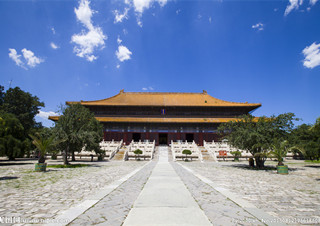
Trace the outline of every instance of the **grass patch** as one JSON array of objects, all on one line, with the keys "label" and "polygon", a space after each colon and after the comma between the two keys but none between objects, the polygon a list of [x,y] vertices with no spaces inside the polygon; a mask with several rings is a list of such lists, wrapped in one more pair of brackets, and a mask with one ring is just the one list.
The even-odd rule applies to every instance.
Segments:
[{"label": "grass patch", "polygon": [[60,164],[58,165],[48,165],[47,168],[78,168],[91,166],[88,164],[76,164],[64,165]]},{"label": "grass patch", "polygon": [[320,160],[305,160],[305,162],[310,163],[320,163]]}]

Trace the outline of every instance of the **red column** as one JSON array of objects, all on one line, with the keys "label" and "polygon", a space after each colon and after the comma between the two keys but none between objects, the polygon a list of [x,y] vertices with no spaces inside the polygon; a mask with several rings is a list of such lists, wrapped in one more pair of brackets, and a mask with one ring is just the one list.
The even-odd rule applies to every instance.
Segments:
[{"label": "red column", "polygon": [[202,147],[203,145],[203,134],[201,131],[199,134],[199,143]]},{"label": "red column", "polygon": [[181,140],[181,133],[179,131],[177,134],[177,140]]},{"label": "red column", "polygon": [[124,132],[123,136],[124,134],[123,139],[123,140],[126,144],[127,146],[128,142],[128,132]]}]

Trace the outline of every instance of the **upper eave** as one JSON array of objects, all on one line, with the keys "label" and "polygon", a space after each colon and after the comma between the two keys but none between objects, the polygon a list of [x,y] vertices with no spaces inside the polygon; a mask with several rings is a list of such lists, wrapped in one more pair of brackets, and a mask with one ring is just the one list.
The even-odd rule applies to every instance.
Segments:
[{"label": "upper eave", "polygon": [[80,104],[86,106],[150,106],[173,107],[249,107],[255,109],[262,105],[259,103],[252,103],[244,102],[246,103],[234,102],[226,101],[215,98],[211,96],[205,91],[201,93],[181,93],[159,92],[125,92],[122,90],[116,95],[106,99],[91,101],[82,101],[78,102],[74,101],[67,101],[66,104],[69,105],[76,104]]},{"label": "upper eave", "polygon": [[[201,117],[193,118],[181,118],[177,117],[173,118],[163,117],[95,117],[99,122],[106,123],[199,123],[203,124],[212,123],[224,123],[232,121],[238,121],[242,119],[240,118],[225,118],[215,117],[199,118]],[[54,121],[58,121],[59,120],[59,116],[49,116],[49,119]],[[257,116],[254,120],[254,122],[258,120]]]}]

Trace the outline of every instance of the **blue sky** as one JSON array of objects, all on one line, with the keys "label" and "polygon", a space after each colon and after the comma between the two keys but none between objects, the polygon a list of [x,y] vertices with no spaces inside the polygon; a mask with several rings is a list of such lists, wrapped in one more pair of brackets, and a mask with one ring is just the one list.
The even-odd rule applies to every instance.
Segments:
[{"label": "blue sky", "polygon": [[52,123],[44,119],[47,115],[57,111],[60,104],[66,101],[93,100],[102,99],[115,95],[122,89],[126,91],[173,92],[201,92],[205,89],[212,96],[228,101],[262,103],[262,107],[253,113],[257,116],[293,112],[306,123],[313,123],[320,114],[320,1],[314,0],[266,1],[230,1],[226,0],[216,1],[123,0],[99,1],[40,1],[0,1],[0,22],[2,29],[0,40],[0,84],[6,88],[18,86],[24,90],[38,96],[46,105],[36,119],[48,126]]}]

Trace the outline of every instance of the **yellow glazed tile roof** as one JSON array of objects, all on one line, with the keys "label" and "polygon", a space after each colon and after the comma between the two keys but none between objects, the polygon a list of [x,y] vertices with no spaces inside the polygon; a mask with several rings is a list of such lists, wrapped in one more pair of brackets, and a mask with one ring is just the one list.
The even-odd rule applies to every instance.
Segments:
[{"label": "yellow glazed tile roof", "polygon": [[[226,122],[239,120],[239,118],[159,118],[151,118],[143,117],[96,117],[97,120],[101,122],[119,122],[146,123],[224,123]],[[59,116],[49,116],[49,119],[55,121],[59,120]]]},{"label": "yellow glazed tile roof", "polygon": [[229,107],[238,106],[258,108],[262,105],[259,103],[247,103],[231,102],[218,99],[211,96],[205,91],[202,93],[177,93],[155,92],[125,92],[121,89],[120,93],[112,97],[105,99],[93,101],[86,101],[74,102],[70,101],[66,102],[67,105],[80,103],[81,105],[92,106],[194,106],[203,107],[208,106],[212,107],[214,106]]}]

